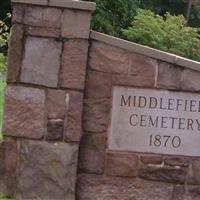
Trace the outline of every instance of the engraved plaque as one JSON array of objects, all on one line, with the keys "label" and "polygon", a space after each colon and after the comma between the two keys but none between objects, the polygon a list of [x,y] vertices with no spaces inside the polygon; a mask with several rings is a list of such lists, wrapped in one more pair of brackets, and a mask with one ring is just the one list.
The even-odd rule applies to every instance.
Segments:
[{"label": "engraved plaque", "polygon": [[126,151],[175,155],[196,156],[200,156],[200,95],[195,93],[191,93],[163,90],[150,89],[130,88],[115,86],[113,92],[113,98],[111,120],[109,131],[109,150]]}]

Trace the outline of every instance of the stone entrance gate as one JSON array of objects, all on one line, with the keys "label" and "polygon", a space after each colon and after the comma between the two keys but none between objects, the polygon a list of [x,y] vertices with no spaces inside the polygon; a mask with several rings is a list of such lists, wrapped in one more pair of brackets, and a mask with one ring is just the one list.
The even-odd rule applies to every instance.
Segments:
[{"label": "stone entrance gate", "polygon": [[145,88],[158,90],[162,89],[166,90],[188,92],[194,94],[198,94],[200,90],[200,64],[196,62],[96,32],[90,30],[91,13],[95,8],[95,3],[67,0],[12,0],[13,8],[13,15],[9,54],[4,116],[4,140],[0,147],[0,191],[17,199],[72,200],[76,199],[83,200],[159,200],[200,199],[200,161],[198,157],[188,156],[172,156],[165,154],[154,154],[125,151],[117,151],[109,149],[108,138],[110,127],[112,107],[113,89],[117,86],[133,88]]}]

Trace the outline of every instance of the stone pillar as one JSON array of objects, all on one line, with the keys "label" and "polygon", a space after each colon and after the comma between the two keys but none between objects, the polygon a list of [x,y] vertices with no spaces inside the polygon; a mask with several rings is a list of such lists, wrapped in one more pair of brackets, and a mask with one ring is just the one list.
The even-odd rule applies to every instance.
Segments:
[{"label": "stone pillar", "polygon": [[91,12],[95,9],[95,3],[69,0],[12,0],[13,14],[11,36],[9,48],[9,54],[7,78],[7,85],[5,97],[4,122],[3,130],[4,140],[0,150],[1,161],[4,163],[0,168],[0,192],[4,192],[8,195],[12,195],[17,199],[60,199],[75,200],[75,189],[77,173],[78,152],[82,131],[82,114],[83,98],[88,50],[88,42],[91,16]]}]

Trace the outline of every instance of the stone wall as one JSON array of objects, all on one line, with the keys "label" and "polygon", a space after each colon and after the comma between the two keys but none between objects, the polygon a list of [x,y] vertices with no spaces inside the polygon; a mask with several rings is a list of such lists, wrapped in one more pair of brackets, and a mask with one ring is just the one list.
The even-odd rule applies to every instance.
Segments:
[{"label": "stone wall", "polygon": [[160,89],[189,92],[197,94],[200,92],[200,64],[183,58],[146,47],[125,41],[109,36],[95,32],[91,32],[91,37],[85,88],[83,120],[83,137],[81,141],[79,159],[78,199],[85,200],[101,199],[118,200],[126,199],[149,200],[196,200],[200,199],[200,159],[197,157],[175,156],[156,154],[151,154],[128,152],[112,151],[108,149],[108,137],[112,106],[112,92],[114,86]]},{"label": "stone wall", "polygon": [[9,54],[7,80],[8,83],[5,94],[4,125],[3,129],[4,139],[1,148],[0,192],[4,193],[10,196],[14,196],[18,199],[75,199],[75,190],[79,145],[82,132],[82,115],[83,99],[85,84],[85,78],[88,50],[88,42],[91,13],[95,8],[95,4],[71,1],[53,0],[12,0],[13,12],[11,36],[9,47]]},{"label": "stone wall", "polygon": [[76,199],[83,200],[160,200],[200,200],[200,160],[196,157],[176,156],[114,151],[108,149],[108,131],[111,116],[113,87],[118,86],[161,89],[176,91],[185,91],[197,94],[200,90],[200,64],[196,62],[96,32],[89,32],[91,13],[95,8],[95,3],[67,0],[12,0],[13,6],[13,24],[9,49],[9,56],[4,115],[4,140],[0,146],[0,192],[13,196],[17,199],[61,199],[72,200]]}]

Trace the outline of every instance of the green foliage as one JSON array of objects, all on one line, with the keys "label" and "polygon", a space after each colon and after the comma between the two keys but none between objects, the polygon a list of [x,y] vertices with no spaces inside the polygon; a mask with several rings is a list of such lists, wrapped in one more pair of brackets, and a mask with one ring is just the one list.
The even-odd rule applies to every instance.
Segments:
[{"label": "green foliage", "polygon": [[0,53],[0,73],[5,72],[6,68],[6,53],[2,52],[5,50],[3,49],[7,49],[8,42],[10,34],[9,33],[9,26],[5,24],[6,19],[10,18],[12,16],[9,14],[7,14],[7,16],[4,20],[0,20],[0,49],[2,53]]},{"label": "green foliage", "polygon": [[190,17],[189,24],[190,25],[194,27],[200,27],[200,6],[193,6],[193,9]]},{"label": "green foliage", "polygon": [[177,16],[173,16],[168,13],[163,17],[159,15],[154,14],[152,11],[139,9],[135,18],[131,26],[127,29],[123,30],[123,34],[126,39],[145,45],[182,56],[192,59],[200,61],[200,41],[198,33],[198,29],[186,26],[186,21],[182,15]]},{"label": "green foliage", "polygon": [[[130,0],[83,0],[86,1],[91,1],[96,2],[97,6],[92,23],[92,28],[95,30],[119,37],[122,37],[121,28],[126,29],[132,22],[138,8],[149,9],[154,12],[158,14],[163,16],[167,12],[174,15],[181,15],[179,14],[185,15],[187,10],[187,0]],[[195,27],[200,27],[200,6],[193,5],[191,14],[189,24]]]},{"label": "green foliage", "polygon": [[14,200],[9,198],[8,198],[1,194],[0,195],[0,200]]},{"label": "green foliage", "polygon": [[9,13],[8,13],[6,18],[4,20],[0,20],[0,48],[1,48],[7,45],[9,38],[9,28],[7,24],[5,22],[7,18],[11,18],[11,14]]},{"label": "green foliage", "polygon": [[92,29],[101,32],[119,37],[121,36],[121,29],[123,28],[127,28],[133,20],[134,17],[136,13],[137,8],[139,8],[140,2],[140,0],[94,0],[97,4],[97,8],[94,14],[92,22]]},{"label": "green foliage", "polygon": [[167,11],[168,12],[171,14],[175,14],[176,15],[180,14],[184,15],[186,13],[187,5],[187,1],[185,0],[147,0],[141,0],[141,4],[140,8],[144,9],[148,9],[160,15],[164,15]]},{"label": "green foliage", "polygon": [[0,73],[5,72],[6,71],[7,61],[7,56],[2,53],[0,53]]}]

